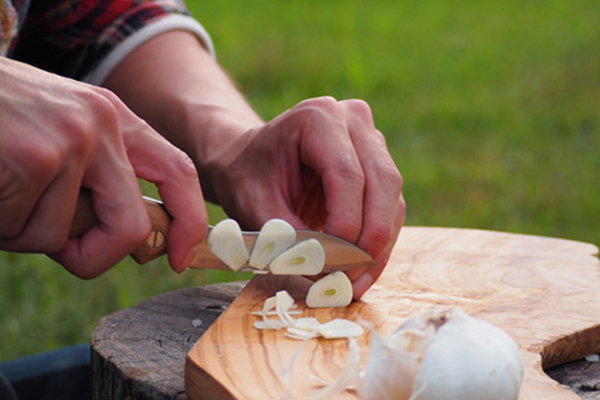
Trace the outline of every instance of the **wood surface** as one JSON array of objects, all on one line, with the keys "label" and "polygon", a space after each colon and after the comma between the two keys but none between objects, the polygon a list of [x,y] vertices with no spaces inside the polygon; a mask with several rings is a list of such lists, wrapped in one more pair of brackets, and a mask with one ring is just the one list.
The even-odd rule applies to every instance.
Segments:
[{"label": "wood surface", "polygon": [[[118,311],[103,318],[96,327],[91,337],[93,385],[93,399],[98,400],[187,400],[184,384],[184,369],[185,359],[188,352],[201,335],[235,298],[247,282],[236,282],[186,289],[162,294],[133,307]],[[200,326],[194,326],[193,320],[201,321]],[[188,273],[201,273],[198,271],[191,271]]]},{"label": "wood surface", "polygon": [[[315,316],[322,322],[338,317],[353,319],[361,318],[372,323],[380,334],[386,336],[410,315],[427,308],[459,306],[469,313],[499,326],[513,337],[521,349],[525,368],[525,379],[519,400],[556,400],[579,399],[578,395],[549,378],[541,369],[579,359],[590,353],[600,352],[600,263],[597,257],[598,250],[594,245],[566,240],[477,230],[409,227],[404,229],[384,274],[362,300],[342,309],[305,310],[303,316]],[[300,277],[276,277],[267,275],[255,277],[245,288],[240,295],[203,335],[188,354],[185,370],[186,391],[192,400],[209,399],[281,399],[286,393],[287,386],[281,371],[288,367],[301,342],[286,337],[280,331],[259,331],[252,327],[256,318],[249,312],[260,309],[265,299],[281,289],[287,289],[304,310],[303,299],[310,282]],[[316,390],[318,385],[312,375],[326,381],[332,381],[342,369],[346,358],[346,340],[310,340],[297,355],[293,371],[292,396]],[[364,362],[368,353],[369,334],[360,339]],[[346,392],[339,399],[357,399],[356,393]]]}]

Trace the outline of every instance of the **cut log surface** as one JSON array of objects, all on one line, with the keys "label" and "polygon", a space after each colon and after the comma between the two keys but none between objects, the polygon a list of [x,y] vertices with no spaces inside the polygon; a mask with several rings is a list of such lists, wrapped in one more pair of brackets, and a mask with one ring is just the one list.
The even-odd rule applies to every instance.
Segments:
[{"label": "cut log surface", "polygon": [[[259,331],[252,326],[257,319],[251,312],[262,308],[264,300],[278,290],[285,289],[296,299],[305,316],[313,316],[323,322],[337,317],[368,320],[380,334],[387,336],[410,315],[432,307],[458,307],[503,329],[514,338],[522,353],[526,374],[519,400],[563,400],[584,398],[548,377],[542,369],[573,361],[600,350],[600,262],[597,257],[598,249],[590,244],[558,239],[478,230],[410,227],[404,229],[383,275],[362,300],[342,309],[307,309],[302,301],[311,282],[303,278],[265,275],[255,277],[221,316],[207,330],[188,354],[185,372],[187,394],[192,400],[211,399],[279,399],[284,397],[288,388],[284,372],[294,356],[292,395],[317,390],[319,380],[332,381],[342,369],[347,355],[346,340],[310,340],[298,352],[301,342],[285,337],[281,331]],[[367,355],[370,335],[366,334],[359,341],[363,354]],[[349,391],[335,398],[344,399],[357,399],[356,393]],[[590,384],[585,389],[593,389],[595,384]]]},{"label": "cut log surface", "polygon": [[136,306],[113,313],[103,318],[93,332],[91,342],[92,350],[93,396],[94,400],[114,400],[119,399],[146,400],[188,399],[184,385],[184,366],[187,353],[198,339],[240,292],[247,282],[236,282],[181,290],[157,296]]}]

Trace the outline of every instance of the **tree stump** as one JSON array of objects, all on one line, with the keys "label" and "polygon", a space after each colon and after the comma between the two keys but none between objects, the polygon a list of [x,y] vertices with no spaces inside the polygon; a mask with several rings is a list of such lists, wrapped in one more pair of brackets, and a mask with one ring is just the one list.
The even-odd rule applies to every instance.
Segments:
[{"label": "tree stump", "polygon": [[[93,393],[95,400],[115,400],[119,399],[136,400],[187,400],[184,381],[184,370],[186,355],[199,338],[241,291],[246,282],[235,282],[181,290],[160,295],[133,307],[116,312],[103,318],[93,333],[91,341],[92,349]],[[582,360],[554,367],[545,372],[560,383],[567,385],[583,399],[600,399],[600,363],[593,363]]]},{"label": "tree stump", "polygon": [[115,399],[146,400],[188,399],[185,393],[184,376],[185,359],[188,352],[198,339],[240,292],[247,282],[236,282],[185,289],[160,295],[130,308],[118,311],[103,318],[93,332],[91,340],[92,354],[93,396],[94,400],[111,400]]}]

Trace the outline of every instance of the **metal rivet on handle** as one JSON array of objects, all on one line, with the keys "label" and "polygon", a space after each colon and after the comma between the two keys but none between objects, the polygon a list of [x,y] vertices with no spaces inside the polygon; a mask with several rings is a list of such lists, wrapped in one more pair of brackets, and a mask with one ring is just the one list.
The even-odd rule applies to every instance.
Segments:
[{"label": "metal rivet on handle", "polygon": [[146,242],[150,247],[154,248],[158,248],[163,246],[166,238],[165,234],[161,231],[157,230],[156,231],[152,231]]}]

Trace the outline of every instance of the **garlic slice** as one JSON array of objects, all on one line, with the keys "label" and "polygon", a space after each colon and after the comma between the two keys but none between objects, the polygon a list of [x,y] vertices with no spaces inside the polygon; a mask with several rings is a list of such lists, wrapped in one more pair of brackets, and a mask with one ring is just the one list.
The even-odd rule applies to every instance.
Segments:
[{"label": "garlic slice", "polygon": [[294,327],[296,329],[308,331],[314,331],[318,329],[321,325],[316,318],[312,317],[304,317],[296,320]]},{"label": "garlic slice", "polygon": [[348,338],[348,354],[344,368],[334,381],[315,392],[302,394],[297,397],[302,400],[328,400],[334,398],[346,390],[354,387],[360,376],[360,365],[361,357],[360,346],[355,338]]},{"label": "garlic slice", "polygon": [[276,311],[279,318],[283,321],[286,326],[294,326],[295,321],[293,317],[292,318],[288,312],[289,310],[294,304],[294,300],[287,291],[281,290],[276,293]]},{"label": "garlic slice", "polygon": [[313,283],[309,289],[306,298],[306,305],[311,308],[334,307],[345,307],[351,303],[353,294],[352,283],[345,273],[340,271],[336,271],[327,275]]},{"label": "garlic slice", "polygon": [[207,239],[209,247],[213,254],[217,257],[230,268],[235,271],[240,269],[245,265],[249,258],[248,250],[246,248],[239,224],[234,219],[226,219],[219,222],[211,231]]},{"label": "garlic slice", "polygon": [[296,239],[296,233],[293,227],[286,221],[279,219],[271,219],[264,224],[259,233],[251,253],[249,261],[250,266],[261,270],[266,268],[278,255],[293,245]]},{"label": "garlic slice", "polygon": [[[286,329],[285,335],[294,339],[305,340],[320,337],[327,339],[350,338],[354,338],[360,336],[364,333],[364,329],[356,323],[349,320],[338,318],[322,324],[314,317],[306,317],[295,319],[290,315],[295,312],[289,310],[296,306],[293,298],[284,290],[280,290],[273,296],[266,299],[264,303],[261,311],[254,311],[250,314],[262,316],[262,321],[254,321],[254,328],[261,330],[277,330]],[[270,319],[266,316],[277,314],[278,319]]]},{"label": "garlic slice", "polygon": [[330,321],[326,323],[320,325],[317,329],[318,334],[323,337],[327,339],[352,338],[358,337],[364,334],[364,329],[358,324],[352,321],[345,319],[338,318]]},{"label": "garlic slice", "polygon": [[287,330],[286,336],[296,339],[304,340],[307,339],[315,338],[319,336],[318,329],[321,325],[316,318],[312,317],[304,317],[296,320],[296,321],[293,327],[288,327]]},{"label": "garlic slice", "polygon": [[299,243],[288,249],[276,257],[270,264],[268,268],[272,274],[281,275],[315,275],[320,273],[323,269],[325,261],[325,255],[323,247],[317,239],[309,239]]}]

